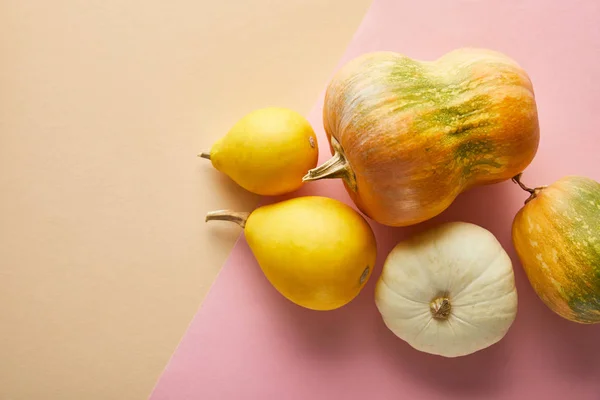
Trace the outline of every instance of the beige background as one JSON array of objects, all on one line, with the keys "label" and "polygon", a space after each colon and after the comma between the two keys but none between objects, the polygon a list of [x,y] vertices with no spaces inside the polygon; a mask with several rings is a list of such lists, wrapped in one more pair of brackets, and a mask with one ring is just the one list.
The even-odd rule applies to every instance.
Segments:
[{"label": "beige background", "polygon": [[258,201],[209,167],[196,153],[205,150],[243,114],[255,108],[271,105],[287,106],[306,114],[325,84],[367,8],[369,0],[220,0],[216,1],[160,0],[0,0],[0,400],[146,399],[241,231],[233,226],[217,237],[209,236],[202,219],[208,210],[228,207],[247,211]]}]

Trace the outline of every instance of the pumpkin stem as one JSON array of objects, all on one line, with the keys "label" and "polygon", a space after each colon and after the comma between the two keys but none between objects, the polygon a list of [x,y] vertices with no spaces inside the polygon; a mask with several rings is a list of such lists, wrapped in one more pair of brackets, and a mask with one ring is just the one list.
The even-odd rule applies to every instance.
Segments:
[{"label": "pumpkin stem", "polygon": [[199,154],[198,153],[198,157],[204,158],[210,160],[211,158],[210,153],[207,153],[203,152]]},{"label": "pumpkin stem", "polygon": [[218,211],[214,211],[207,213],[205,220],[206,222],[214,220],[228,221],[236,223],[244,229],[247,219],[251,213],[247,212],[237,212],[226,210],[220,210]]},{"label": "pumpkin stem", "polygon": [[434,319],[445,320],[450,316],[451,308],[452,308],[449,300],[446,296],[442,296],[434,299],[430,304],[430,310]]},{"label": "pumpkin stem", "polygon": [[513,176],[512,181],[520,186],[523,190],[528,192],[531,195],[525,200],[525,204],[526,204],[538,196],[546,187],[547,186],[543,186],[534,188],[530,188],[525,185],[521,182],[521,179],[522,173],[518,173],[514,178]]},{"label": "pumpkin stem", "polygon": [[512,181],[517,184],[525,191],[529,192],[530,194],[534,194],[534,189],[528,187],[524,185],[521,181],[522,173],[519,173],[519,174],[512,178]]},{"label": "pumpkin stem", "polygon": [[346,184],[350,187],[352,191],[356,192],[357,186],[355,176],[346,158],[339,142],[333,137],[331,137],[331,142],[334,152],[332,158],[316,168],[309,170],[307,174],[302,179],[303,182],[320,180],[323,179],[333,179],[340,178],[344,180]]}]

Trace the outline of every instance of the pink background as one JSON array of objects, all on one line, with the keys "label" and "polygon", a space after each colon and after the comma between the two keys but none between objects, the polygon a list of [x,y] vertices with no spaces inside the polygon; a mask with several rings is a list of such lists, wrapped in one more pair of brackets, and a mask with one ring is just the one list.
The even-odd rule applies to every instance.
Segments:
[{"label": "pink background", "polygon": [[[321,313],[302,309],[288,302],[269,285],[241,236],[231,255],[152,394],[152,400],[219,399],[480,399],[561,399],[596,400],[600,398],[600,326],[583,326],[563,320],[548,310],[534,294],[516,258],[510,239],[511,221],[527,196],[515,184],[508,182],[475,189],[460,196],[450,209],[439,217],[416,227],[391,229],[372,223],[378,239],[379,261],[370,282],[358,298],[343,309]],[[418,59],[434,59],[457,47],[476,46],[500,50],[517,60],[531,74],[536,94],[541,124],[541,142],[537,156],[523,176],[529,186],[548,184],[566,174],[581,174],[600,180],[599,144],[600,64],[600,3],[594,0],[561,2],[537,0],[507,1],[443,0],[413,1],[375,0],[339,65],[368,50],[394,50]],[[373,288],[386,255],[396,242],[412,232],[446,220],[472,221],[494,232],[513,259],[519,296],[518,318],[505,338],[498,344],[467,357],[446,359],[415,351],[385,328],[373,302]],[[326,181],[308,185],[294,196],[309,194],[326,195],[352,204],[339,181]],[[321,122],[322,94],[308,117],[319,135],[322,162],[329,157]],[[220,228],[217,224],[205,226],[217,234]]]}]

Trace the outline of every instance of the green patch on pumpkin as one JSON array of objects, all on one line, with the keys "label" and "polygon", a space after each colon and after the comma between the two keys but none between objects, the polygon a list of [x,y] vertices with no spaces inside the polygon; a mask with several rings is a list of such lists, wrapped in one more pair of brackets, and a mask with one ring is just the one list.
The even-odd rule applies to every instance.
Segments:
[{"label": "green patch on pumpkin", "polygon": [[408,58],[404,58],[391,66],[388,73],[389,79],[386,85],[392,88],[397,97],[396,104],[389,109],[392,114],[411,110],[415,113],[412,132],[436,134],[442,133],[452,136],[464,135],[470,133],[487,133],[490,126],[495,125],[492,113],[486,118],[478,118],[479,114],[489,112],[494,106],[490,96],[485,94],[464,95],[475,90],[470,86],[470,74],[458,71],[453,81],[448,82],[447,77],[441,78],[433,73],[424,65]]},{"label": "green patch on pumpkin", "polygon": [[587,293],[589,294],[582,295],[572,298],[568,301],[568,305],[572,312],[576,320],[585,323],[595,323],[600,322],[600,294]]},{"label": "green patch on pumpkin", "polygon": [[575,317],[582,322],[600,322],[600,214],[595,206],[600,200],[600,183],[584,177],[571,177],[568,183],[569,188],[568,203],[575,216],[563,229],[568,229],[567,236],[572,238],[574,242],[582,244],[574,249],[573,258],[577,263],[568,270],[568,277],[571,283],[568,303]]},{"label": "green patch on pumpkin", "polygon": [[440,104],[438,109],[430,116],[431,123],[439,124],[445,126],[450,126],[457,125],[480,112],[489,107],[491,103],[489,95],[477,95],[464,102],[456,104]]},{"label": "green patch on pumpkin", "polygon": [[464,178],[468,178],[475,173],[483,173],[486,169],[481,167],[501,168],[503,166],[495,160],[493,155],[495,149],[495,145],[493,141],[488,139],[475,139],[473,140],[468,140],[459,144],[456,148],[455,153],[455,161],[460,165],[462,165],[462,173]]},{"label": "green patch on pumpkin", "polygon": [[433,74],[427,66],[414,60],[405,57],[398,60],[393,64],[388,66],[386,87],[392,87],[394,92],[398,95],[403,109],[409,109],[415,107],[420,107],[429,106],[437,108],[448,104],[458,96],[469,90],[464,80],[465,74],[457,74],[456,81],[452,82],[442,81],[437,75]]},{"label": "green patch on pumpkin", "polygon": [[495,148],[493,141],[488,139],[480,139],[476,140],[468,140],[459,144],[455,151],[456,159],[460,161],[461,160],[467,161],[475,158],[485,154],[491,154]]}]

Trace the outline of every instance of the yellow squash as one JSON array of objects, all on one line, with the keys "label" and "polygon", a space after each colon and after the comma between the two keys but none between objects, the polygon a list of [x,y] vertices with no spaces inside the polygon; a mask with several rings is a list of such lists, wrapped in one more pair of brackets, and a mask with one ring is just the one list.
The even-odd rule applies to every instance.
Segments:
[{"label": "yellow squash", "polygon": [[269,107],[253,111],[241,118],[226,135],[214,143],[209,153],[200,153],[201,157],[209,159],[214,167],[225,174],[242,187],[251,192],[261,195],[275,196],[292,192],[300,188],[303,183],[302,178],[308,170],[317,166],[318,154],[318,146],[316,136],[309,122],[297,112],[286,108],[276,107]]},{"label": "yellow squash", "polygon": [[331,310],[344,306],[357,296],[370,277],[376,260],[376,241],[370,226],[358,212],[342,202],[329,198],[317,196],[304,196],[260,207],[250,213],[238,213],[230,211],[220,211],[212,212],[207,215],[207,220],[226,220],[235,222],[244,227],[244,233],[248,244],[267,279],[285,298],[300,306],[315,310]]}]

